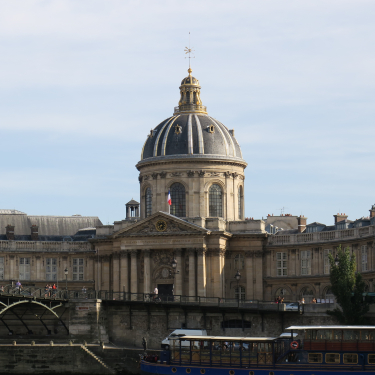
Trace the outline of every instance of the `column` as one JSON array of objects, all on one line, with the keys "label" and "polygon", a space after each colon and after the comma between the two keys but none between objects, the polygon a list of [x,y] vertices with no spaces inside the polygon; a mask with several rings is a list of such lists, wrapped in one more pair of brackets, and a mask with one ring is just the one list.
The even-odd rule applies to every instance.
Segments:
[{"label": "column", "polygon": [[189,296],[195,296],[196,294],[196,287],[195,282],[196,284],[195,264],[195,249],[189,249],[189,292]]},{"label": "column", "polygon": [[36,261],[35,259],[36,265],[36,280],[44,280],[41,277],[41,256],[36,256]]},{"label": "column", "polygon": [[254,257],[255,263],[255,267],[256,271],[255,276],[254,295],[255,299],[259,300],[263,300],[263,263],[263,254],[262,250],[259,250],[255,252],[255,259]]},{"label": "column", "polygon": [[103,255],[102,257],[101,255],[101,260],[102,266],[101,264],[102,276],[101,274],[102,287],[104,290],[108,290],[112,289],[110,287],[110,256],[108,255]]},{"label": "column", "polygon": [[17,278],[18,280],[18,274],[16,277],[15,273],[14,260],[15,256],[14,255],[10,255],[9,258],[9,265],[10,275],[9,275],[11,280],[13,280]]},{"label": "column", "polygon": [[221,269],[222,265],[221,254],[221,249],[215,249],[211,252],[212,256],[211,257],[212,267],[211,272],[212,270],[211,276],[213,288],[212,289],[212,296],[214,297],[218,297],[222,298]]},{"label": "column", "polygon": [[128,263],[128,253],[125,249],[125,245],[121,245],[120,262],[120,283],[121,291],[125,292],[129,292]]},{"label": "column", "polygon": [[175,253],[177,264],[177,268],[176,272],[179,271],[179,273],[175,275],[175,283],[174,287],[175,291],[174,290],[175,295],[182,295],[182,271],[184,267],[184,266],[182,263],[182,259],[181,255],[182,251],[181,249],[177,249],[176,251],[175,249]]},{"label": "column", "polygon": [[120,269],[119,271],[120,266],[119,263],[120,257],[118,252],[116,252],[112,254],[112,288],[114,292],[118,292],[122,290],[121,289],[119,284],[120,278]]},{"label": "column", "polygon": [[197,291],[198,296],[202,296],[202,297],[206,296],[206,249],[201,248],[203,249],[198,249],[197,254]]},{"label": "column", "polygon": [[245,262],[246,268],[245,266],[246,276],[246,299],[249,300],[253,300],[254,298],[253,280],[254,276],[253,269],[253,254],[251,251],[247,251],[246,253],[245,251]]},{"label": "column", "polygon": [[96,267],[95,272],[96,270],[95,281],[95,287],[97,291],[100,291],[101,289],[101,284],[102,286],[101,279],[101,265],[100,256],[97,256],[96,261]]},{"label": "column", "polygon": [[150,287],[151,278],[150,273],[150,250],[148,249],[143,251],[144,255],[144,289],[143,293],[149,293],[151,292]]},{"label": "column", "polygon": [[135,249],[131,250],[131,282],[130,289],[131,293],[137,293],[138,291],[137,271],[137,250],[133,250]]},{"label": "column", "polygon": [[4,260],[5,261],[4,268],[4,280],[10,280],[9,266],[8,265],[9,259],[9,255],[5,255]]}]

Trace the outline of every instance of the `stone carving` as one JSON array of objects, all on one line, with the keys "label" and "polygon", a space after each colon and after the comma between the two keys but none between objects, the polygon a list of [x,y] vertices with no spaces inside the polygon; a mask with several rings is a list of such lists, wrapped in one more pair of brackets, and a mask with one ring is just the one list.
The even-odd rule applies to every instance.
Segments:
[{"label": "stone carving", "polygon": [[194,177],[195,171],[190,170],[188,171],[187,172],[187,176],[190,177]]},{"label": "stone carving", "polygon": [[248,258],[253,258],[254,255],[252,251],[246,251],[245,253],[245,257]]},{"label": "stone carving", "polygon": [[140,183],[142,182],[143,178],[140,174],[138,178],[138,179]]},{"label": "stone carving", "polygon": [[229,178],[230,176],[231,178],[232,173],[229,171],[225,171],[227,172],[224,172],[225,177]]},{"label": "stone carving", "polygon": [[204,177],[206,174],[207,173],[203,170],[202,170],[198,171],[199,178],[200,177]]},{"label": "stone carving", "polygon": [[220,177],[223,175],[221,173],[217,172],[211,172],[210,176],[213,177]]},{"label": "stone carving", "polygon": [[261,251],[255,251],[254,253],[255,257],[260,258],[263,256],[263,252]]},{"label": "stone carving", "polygon": [[166,178],[167,173],[163,171],[161,172],[160,173],[160,177],[162,178]]},{"label": "stone carving", "polygon": [[173,258],[173,254],[171,252],[165,251],[153,251],[152,254],[152,259],[155,265],[159,266],[162,265],[166,265],[170,266],[172,262]]},{"label": "stone carving", "polygon": [[244,175],[240,175],[237,177],[241,180],[244,180],[245,178],[245,176]]},{"label": "stone carving", "polygon": [[173,273],[172,273],[170,268],[164,267],[162,267],[156,271],[154,275],[154,279],[173,279]]},{"label": "stone carving", "polygon": [[234,179],[236,179],[238,175],[238,173],[237,172],[233,172],[232,175]]},{"label": "stone carving", "polygon": [[178,172],[173,172],[169,175],[172,177],[178,177],[182,176],[182,173]]},{"label": "stone carving", "polygon": [[152,177],[154,180],[157,179],[158,175],[158,173],[152,173]]},{"label": "stone carving", "polygon": [[147,175],[146,175],[144,177],[143,175],[143,180],[147,180],[151,177]]}]

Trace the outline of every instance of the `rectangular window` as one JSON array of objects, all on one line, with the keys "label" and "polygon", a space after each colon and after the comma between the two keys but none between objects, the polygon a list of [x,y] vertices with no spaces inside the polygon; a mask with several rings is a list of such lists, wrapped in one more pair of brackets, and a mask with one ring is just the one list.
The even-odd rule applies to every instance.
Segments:
[{"label": "rectangular window", "polygon": [[277,265],[277,276],[287,276],[287,253],[285,252],[278,252],[276,253]]},{"label": "rectangular window", "polygon": [[329,254],[333,253],[332,252],[332,250],[328,249],[324,249],[324,274],[330,274],[330,269]]},{"label": "rectangular window", "polygon": [[369,354],[368,357],[368,363],[371,364],[375,364],[375,354]]},{"label": "rectangular window", "polygon": [[322,353],[309,353],[308,356],[308,362],[311,363],[322,363],[322,359],[323,357]]},{"label": "rectangular window", "polygon": [[56,281],[57,279],[57,258],[46,258],[46,280],[52,281]]},{"label": "rectangular window", "polygon": [[19,280],[30,280],[30,259],[29,257],[19,258]]},{"label": "rectangular window", "polygon": [[304,275],[311,275],[311,251],[309,250],[304,250],[306,251],[301,251],[301,274]]},{"label": "rectangular window", "polygon": [[327,363],[340,363],[340,354],[338,353],[327,353],[325,357],[326,364]]},{"label": "rectangular window", "polygon": [[344,353],[343,356],[343,363],[346,364],[357,364],[358,362],[358,356],[359,355],[355,354]]},{"label": "rectangular window", "polygon": [[73,281],[83,281],[84,279],[84,259],[78,258],[74,258],[73,261]]},{"label": "rectangular window", "polygon": [[361,248],[361,254],[362,268],[362,272],[367,271],[368,271],[367,254],[367,245],[362,245]]},{"label": "rectangular window", "polygon": [[0,280],[4,280],[4,257],[0,257]]}]

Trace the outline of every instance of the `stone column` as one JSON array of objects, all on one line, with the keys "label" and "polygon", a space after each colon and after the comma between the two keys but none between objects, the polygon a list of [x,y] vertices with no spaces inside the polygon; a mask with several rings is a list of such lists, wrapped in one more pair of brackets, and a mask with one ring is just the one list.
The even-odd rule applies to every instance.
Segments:
[{"label": "stone column", "polygon": [[144,289],[143,293],[149,293],[151,292],[150,287],[151,280],[150,269],[150,250],[146,249],[148,250],[144,250]]},{"label": "stone column", "polygon": [[96,273],[95,277],[96,281],[95,284],[97,292],[98,291],[102,289],[102,284],[101,279],[102,281],[101,272],[101,264],[100,257],[99,255],[96,259]]},{"label": "stone column", "polygon": [[18,279],[18,274],[16,277],[15,272],[15,257],[14,255],[10,255],[9,258],[9,269],[10,273],[9,278],[14,280],[17,279]]},{"label": "stone column", "polygon": [[101,258],[102,276],[101,274],[102,288],[105,290],[109,290],[111,289],[110,285],[112,280],[111,281],[110,274],[110,256],[108,255],[103,255]]},{"label": "stone column", "polygon": [[248,251],[246,252],[245,253],[245,262],[246,268],[245,266],[246,278],[246,299],[251,300],[255,299],[254,298],[254,288],[253,290],[254,285],[253,281],[254,277],[253,268],[253,252],[249,251]]},{"label": "stone column", "polygon": [[133,293],[137,293],[138,291],[137,269],[137,250],[133,250],[135,249],[131,250],[131,279],[130,292]]},{"label": "stone column", "polygon": [[128,257],[128,253],[125,249],[125,245],[121,245],[120,262],[120,283],[121,291],[125,292],[129,292],[129,284]]},{"label": "stone column", "polygon": [[41,256],[36,256],[36,261],[35,259],[36,264],[35,269],[36,267],[36,280],[42,280],[41,275]]},{"label": "stone column", "polygon": [[195,249],[189,249],[189,296],[196,296],[196,283],[195,264]]},{"label": "stone column", "polygon": [[259,250],[255,252],[255,259],[254,257],[255,263],[255,269],[256,271],[255,276],[254,295],[255,299],[259,300],[263,300],[263,254],[262,250]]},{"label": "stone column", "polygon": [[120,292],[121,290],[119,283],[120,279],[120,269],[119,271],[120,264],[119,266],[120,257],[118,252],[116,252],[112,254],[112,288],[114,292]]},{"label": "stone column", "polygon": [[201,248],[203,249],[198,249],[197,254],[197,295],[202,297],[206,296],[206,249]]},{"label": "stone column", "polygon": [[181,253],[182,253],[181,249],[177,249],[176,251],[175,249],[175,253],[177,264],[177,268],[176,272],[179,271],[179,273],[175,275],[175,283],[174,287],[175,291],[174,290],[175,295],[182,295],[182,271],[184,267],[183,263],[182,265],[182,260]]}]

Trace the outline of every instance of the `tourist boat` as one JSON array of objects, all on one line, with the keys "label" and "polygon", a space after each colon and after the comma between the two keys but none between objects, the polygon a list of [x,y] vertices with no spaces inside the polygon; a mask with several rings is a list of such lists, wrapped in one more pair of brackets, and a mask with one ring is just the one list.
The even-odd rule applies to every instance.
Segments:
[{"label": "tourist boat", "polygon": [[230,337],[208,336],[183,336],[175,340],[169,350],[161,352],[159,359],[155,363],[153,358],[145,357],[141,362],[141,375],[157,374],[164,375],[205,375],[326,375],[334,373],[351,374],[375,373],[375,326],[292,326],[287,329],[288,335],[283,334],[279,337]]}]

